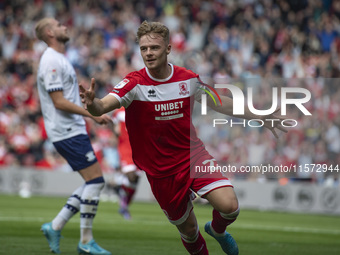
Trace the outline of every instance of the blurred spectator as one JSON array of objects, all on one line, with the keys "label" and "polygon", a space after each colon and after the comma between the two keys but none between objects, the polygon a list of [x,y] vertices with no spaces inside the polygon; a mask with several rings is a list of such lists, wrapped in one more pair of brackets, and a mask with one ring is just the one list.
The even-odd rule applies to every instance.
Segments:
[{"label": "blurred spectator", "polygon": [[15,25],[9,25],[7,29],[4,32],[0,40],[1,46],[2,57],[7,60],[11,59],[14,55],[17,49],[19,43],[19,39],[20,37],[14,26]]}]

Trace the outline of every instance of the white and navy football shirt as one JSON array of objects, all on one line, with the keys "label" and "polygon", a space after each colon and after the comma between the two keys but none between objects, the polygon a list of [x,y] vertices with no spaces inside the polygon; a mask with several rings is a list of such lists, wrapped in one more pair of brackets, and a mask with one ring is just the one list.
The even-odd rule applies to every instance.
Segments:
[{"label": "white and navy football shirt", "polygon": [[49,93],[55,91],[62,91],[65,98],[71,102],[82,107],[79,91],[78,83],[75,71],[73,67],[63,54],[60,53],[49,47],[48,47],[43,54],[40,60],[37,78],[37,83],[43,117],[47,134],[50,140],[54,142],[62,140],[81,134],[87,134],[83,116],[62,111],[56,109],[50,96]]}]

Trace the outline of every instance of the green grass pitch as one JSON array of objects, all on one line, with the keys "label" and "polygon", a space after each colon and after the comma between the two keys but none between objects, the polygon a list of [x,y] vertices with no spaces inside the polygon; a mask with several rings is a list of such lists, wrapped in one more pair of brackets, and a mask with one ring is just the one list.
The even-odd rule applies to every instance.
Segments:
[{"label": "green grass pitch", "polygon": [[[340,255],[340,217],[334,216],[311,215],[245,210],[241,209],[241,213],[237,221],[228,228],[238,243],[241,255],[315,255],[325,254],[330,255]],[[157,204],[151,203],[135,203],[131,206],[132,220],[126,221],[117,213],[118,205],[111,202],[100,202],[98,213],[94,221],[94,236],[99,245],[109,250],[115,255],[168,255],[187,254],[181,242],[176,228],[169,223]],[[39,230],[42,223],[50,221],[65,203],[66,198],[48,197],[34,197],[27,199],[16,196],[0,195],[0,254],[13,255],[34,255],[51,254],[44,236]],[[77,254],[76,248],[79,240],[79,215],[76,215],[66,226],[63,231],[60,247],[63,255]],[[223,254],[217,242],[204,232],[204,224],[211,219],[211,207],[207,205],[200,205],[196,204],[195,211],[201,231],[206,240],[211,255]]]}]

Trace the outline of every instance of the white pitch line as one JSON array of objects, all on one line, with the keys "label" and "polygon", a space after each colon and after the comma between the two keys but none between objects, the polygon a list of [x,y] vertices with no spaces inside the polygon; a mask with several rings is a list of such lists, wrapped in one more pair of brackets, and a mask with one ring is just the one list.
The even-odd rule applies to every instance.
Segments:
[{"label": "white pitch line", "polygon": [[[276,226],[270,226],[250,224],[235,223],[230,227],[236,229],[260,230],[271,231],[292,232],[301,233],[324,234],[340,235],[340,230],[336,229],[330,229],[310,228],[296,227],[282,226],[284,227]],[[12,217],[0,216],[0,222],[18,221],[19,222],[46,222],[50,220],[45,218],[39,217]],[[166,221],[153,221],[137,219],[136,218],[131,221],[124,222],[127,224],[137,223],[141,225],[166,225],[170,224]],[[110,223],[114,224],[117,223],[121,224],[123,222],[120,220],[111,219],[107,221],[106,220],[106,224]],[[75,223],[79,222],[79,218],[72,218],[69,223]]]},{"label": "white pitch line", "polygon": [[6,217],[0,216],[0,221],[7,222],[13,221],[26,222],[36,222],[36,221],[40,222],[44,221],[44,218],[38,217],[10,217],[4,216]]},{"label": "white pitch line", "polygon": [[256,230],[269,230],[273,231],[292,232],[306,233],[321,234],[319,233],[325,234],[329,234],[340,235],[340,230],[336,229],[327,229],[311,228],[295,227],[283,226],[285,227],[275,226],[253,225],[254,224],[241,224],[243,223],[239,224],[232,225],[232,229],[233,228]]}]

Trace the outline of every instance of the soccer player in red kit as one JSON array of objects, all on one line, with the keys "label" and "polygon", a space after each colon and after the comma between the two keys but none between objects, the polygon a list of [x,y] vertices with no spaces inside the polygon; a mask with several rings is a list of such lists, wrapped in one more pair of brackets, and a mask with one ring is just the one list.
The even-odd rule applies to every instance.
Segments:
[{"label": "soccer player in red kit", "polygon": [[139,176],[139,171],[140,171],[134,163],[132,157],[132,152],[129,139],[128,133],[126,129],[125,118],[125,111],[124,107],[122,107],[114,111],[113,114],[114,133],[118,136],[118,148],[120,159],[120,166],[122,174],[124,175],[121,181],[120,186],[118,193],[120,200],[120,206],[119,213],[127,220],[131,218],[129,210],[129,206],[135,193],[137,187]]},{"label": "soccer player in red kit", "polygon": [[[168,28],[159,22],[150,22],[144,21],[137,30],[137,38],[145,68],[127,75],[121,82],[116,85],[110,93],[101,99],[95,98],[95,82],[92,78],[90,88],[87,90],[80,84],[80,95],[89,112],[94,115],[98,116],[117,108],[124,106],[126,110],[126,123],[133,155],[133,159],[138,168],[145,171],[153,193],[159,204],[171,223],[178,228],[184,246],[190,254],[203,255],[209,254],[206,243],[199,230],[191,201],[193,192],[208,200],[213,207],[212,221],[205,224],[205,231],[219,242],[224,252],[229,255],[238,255],[238,246],[232,236],[226,231],[226,227],[237,219],[240,208],[232,184],[226,177],[216,174],[214,178],[190,177],[190,170],[198,166],[204,166],[214,164],[214,160],[206,150],[202,142],[197,136],[191,118],[191,111],[193,107],[194,99],[200,100],[201,85],[198,75],[187,69],[169,64],[167,57],[171,50]],[[215,105],[212,99],[208,99],[207,103],[210,108],[227,115],[233,116],[232,109],[233,99],[226,97],[221,97],[222,105]],[[256,116],[246,109],[244,119],[250,119],[279,118],[273,115],[263,116]],[[276,129],[285,130],[279,123],[275,127],[267,126],[277,138]]]}]

